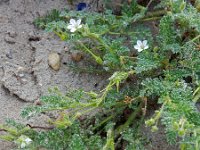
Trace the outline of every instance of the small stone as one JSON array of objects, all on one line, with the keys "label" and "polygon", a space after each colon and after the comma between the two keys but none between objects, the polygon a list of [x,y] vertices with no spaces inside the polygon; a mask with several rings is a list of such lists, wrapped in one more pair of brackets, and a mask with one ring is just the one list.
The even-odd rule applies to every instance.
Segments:
[{"label": "small stone", "polygon": [[79,52],[73,52],[71,55],[71,59],[76,62],[78,62],[82,60],[83,58],[83,54]]},{"label": "small stone", "polygon": [[61,63],[60,62],[60,57],[57,53],[53,52],[54,53],[50,53],[48,57],[48,63],[51,68],[56,71],[58,71],[60,68]]},{"label": "small stone", "polygon": [[14,31],[9,31],[8,34],[11,38],[15,38],[17,35],[18,34]]},{"label": "small stone", "polygon": [[34,105],[39,105],[39,106],[43,104],[41,103],[40,99],[37,99],[34,103]]},{"label": "small stone", "polygon": [[18,73],[22,71],[22,72],[26,70],[26,68],[19,66],[17,69],[17,71]]},{"label": "small stone", "polygon": [[8,59],[13,59],[12,54],[12,52],[10,50],[6,55],[6,57],[10,58]]},{"label": "small stone", "polygon": [[26,68],[19,66],[21,67],[18,67],[16,71],[16,75],[21,78],[22,78],[26,75],[24,73],[27,71]]},{"label": "small stone", "polygon": [[15,39],[11,37],[7,36],[3,39],[7,42],[7,43],[12,44],[16,43]]},{"label": "small stone", "polygon": [[21,82],[23,84],[25,84],[29,81],[27,79],[23,78],[22,77]]},{"label": "small stone", "polygon": [[25,76],[23,73],[18,74],[19,77],[22,78]]},{"label": "small stone", "polygon": [[68,52],[69,50],[69,49],[66,45],[64,48],[64,51]]},{"label": "small stone", "polygon": [[43,85],[42,83],[38,83],[38,84],[41,88]]}]

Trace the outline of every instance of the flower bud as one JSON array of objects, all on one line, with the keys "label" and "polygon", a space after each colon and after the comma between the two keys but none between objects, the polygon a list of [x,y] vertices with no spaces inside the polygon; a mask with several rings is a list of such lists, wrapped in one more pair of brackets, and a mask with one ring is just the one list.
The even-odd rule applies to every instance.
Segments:
[{"label": "flower bud", "polygon": [[76,115],[77,117],[81,117],[79,116],[83,115],[79,112],[77,112]]},{"label": "flower bud", "polygon": [[92,91],[91,91],[87,93],[91,98],[97,98],[98,94]]},{"label": "flower bud", "polygon": [[154,132],[158,131],[158,127],[155,125],[154,127],[153,125],[151,131]]},{"label": "flower bud", "polygon": [[180,8],[180,11],[183,11],[184,10],[186,6],[186,2],[183,0],[179,8]]},{"label": "flower bud", "polygon": [[157,52],[159,50],[158,46],[155,46],[153,49],[154,52]]},{"label": "flower bud", "polygon": [[179,124],[176,122],[174,122],[173,127],[176,131],[177,130],[179,129]]},{"label": "flower bud", "polygon": [[150,119],[146,121],[145,120],[145,124],[148,126],[151,126],[155,124],[155,119],[151,119],[153,118]]},{"label": "flower bud", "polygon": [[98,64],[102,65],[103,63],[102,59],[100,57],[96,57],[95,59]]},{"label": "flower bud", "polygon": [[184,136],[185,132],[185,130],[184,129],[180,129],[178,132],[179,137],[180,136]]},{"label": "flower bud", "polygon": [[155,113],[156,115],[160,113],[160,111],[156,110]]}]

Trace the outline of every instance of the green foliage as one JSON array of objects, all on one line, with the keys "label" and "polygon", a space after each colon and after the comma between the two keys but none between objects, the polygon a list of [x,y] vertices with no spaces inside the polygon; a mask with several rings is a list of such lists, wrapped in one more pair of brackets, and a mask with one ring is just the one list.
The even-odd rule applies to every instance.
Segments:
[{"label": "green foliage", "polygon": [[[161,2],[151,10],[138,4],[135,0],[129,4],[124,2],[121,11],[121,16],[114,15],[111,10],[106,10],[102,13],[83,11],[53,11],[46,16],[36,20],[35,24],[49,32],[53,32],[75,49],[81,50],[94,60],[100,70],[112,74],[108,81],[107,87],[100,91],[89,91],[79,90],[69,91],[63,94],[56,88],[49,90],[50,94],[40,98],[42,106],[30,106],[25,108],[22,112],[23,117],[29,118],[34,115],[49,111],[56,111],[59,116],[48,121],[52,128],[46,131],[38,131],[24,125],[19,124],[10,120],[4,125],[0,126],[7,134],[0,137],[2,139],[15,142],[19,141],[20,137],[30,138],[33,142],[25,147],[29,148],[43,148],[55,150],[64,149],[78,150],[85,149],[102,149],[106,150],[123,149],[145,149],[146,142],[145,138],[141,135],[140,126],[144,123],[151,128],[152,133],[158,131],[160,122],[164,127],[168,142],[173,145],[178,142],[181,150],[198,150],[200,143],[200,116],[195,104],[200,100],[200,33],[199,10],[189,2],[182,0],[167,0]],[[159,19],[159,33],[152,34],[152,28],[144,22],[149,21],[153,21]],[[152,116],[144,122],[149,107],[150,102],[160,106]],[[72,18],[76,20],[81,19],[81,24],[74,25],[74,32],[69,30],[72,26],[68,23]],[[18,143],[18,147],[23,146]]]},{"label": "green foliage", "polygon": [[46,25],[51,22],[54,21],[59,21],[60,19],[59,15],[60,13],[61,12],[55,9],[51,11],[46,14],[46,16],[37,18],[36,20],[35,18],[34,24],[38,27],[43,29],[46,28]]},{"label": "green foliage", "polygon": [[145,149],[144,145],[146,141],[147,142],[144,138],[143,136],[138,133],[137,134],[138,130],[134,130],[133,128],[129,128],[129,129],[125,131],[122,135],[122,137],[125,141],[129,143],[126,147],[126,150],[133,150],[131,149],[139,150],[143,150]]},{"label": "green foliage", "polygon": [[[50,131],[46,132],[41,132],[37,135],[34,137],[34,141],[33,145],[34,145],[48,149],[57,150],[64,149],[68,149],[72,150],[76,149],[78,150],[90,148],[93,149],[93,148],[97,149],[101,149],[103,143],[102,142],[101,138],[97,135],[92,135],[92,133],[89,133],[89,129],[85,129],[81,128],[81,126],[79,122],[75,122],[70,128],[62,129],[54,129]],[[90,136],[90,137],[87,136],[91,135]]]}]

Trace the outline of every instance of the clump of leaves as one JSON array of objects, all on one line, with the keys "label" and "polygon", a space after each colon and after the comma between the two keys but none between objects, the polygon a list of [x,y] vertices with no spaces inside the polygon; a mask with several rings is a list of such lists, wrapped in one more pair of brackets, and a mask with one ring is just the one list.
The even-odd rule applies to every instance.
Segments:
[{"label": "clump of leaves", "polygon": [[34,20],[34,25],[39,28],[43,28],[42,29],[46,28],[46,25],[51,22],[53,21],[57,21],[62,20],[60,17],[60,11],[59,11],[55,9],[52,10],[45,15],[46,16],[40,17]]},{"label": "clump of leaves", "polygon": [[[69,11],[56,12],[56,18],[51,17],[47,17],[37,21],[46,31],[53,32],[70,44],[86,53],[103,69],[105,73],[112,72],[111,76],[108,80],[107,86],[101,91],[90,91],[76,90],[63,94],[56,88],[50,91],[50,95],[40,97],[41,106],[32,106],[25,108],[22,112],[23,117],[30,117],[39,113],[57,110],[60,112],[59,117],[49,121],[51,126],[47,131],[37,131],[31,126],[18,125],[11,122],[7,125],[0,126],[8,134],[0,137],[5,140],[16,141],[23,135],[30,138],[32,140],[31,144],[27,144],[26,147],[33,148],[60,149],[117,149],[145,149],[144,137],[141,136],[140,126],[144,124],[151,127],[152,132],[159,130],[159,123],[164,125],[168,142],[171,144],[179,143],[181,149],[199,149],[200,139],[200,116],[195,104],[200,100],[200,60],[200,32],[199,11],[194,4],[181,0],[168,0],[160,2],[154,8],[150,10],[151,1],[145,6],[141,6],[135,1],[129,1],[121,10],[122,15],[118,16],[114,15],[110,9],[102,13]],[[152,102],[160,106],[149,120],[145,120],[149,107]],[[159,32],[152,36],[152,29],[146,23],[146,21],[155,22],[159,23],[158,30]]]}]

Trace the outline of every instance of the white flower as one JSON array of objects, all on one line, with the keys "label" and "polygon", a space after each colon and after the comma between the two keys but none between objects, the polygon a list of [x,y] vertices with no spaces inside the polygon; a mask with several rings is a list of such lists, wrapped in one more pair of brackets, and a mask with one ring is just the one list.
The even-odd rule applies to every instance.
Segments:
[{"label": "white flower", "polygon": [[25,141],[26,144],[29,144],[33,141],[31,139],[27,137],[24,141]]},{"label": "white flower", "polygon": [[138,50],[138,52],[140,52],[144,50],[149,48],[149,46],[147,44],[147,40],[142,41],[138,40],[137,39],[137,43],[138,44],[134,45],[134,48]]},{"label": "white flower", "polygon": [[26,143],[24,142],[22,142],[20,148],[25,148],[26,147]]},{"label": "white flower", "polygon": [[67,28],[71,31],[69,32],[75,32],[77,29],[82,28],[81,21],[81,19],[78,19],[77,21],[73,19],[70,19],[70,22]]},{"label": "white flower", "polygon": [[24,148],[28,145],[31,144],[32,140],[28,137],[24,135],[22,135],[14,142],[19,145],[20,148]]}]

